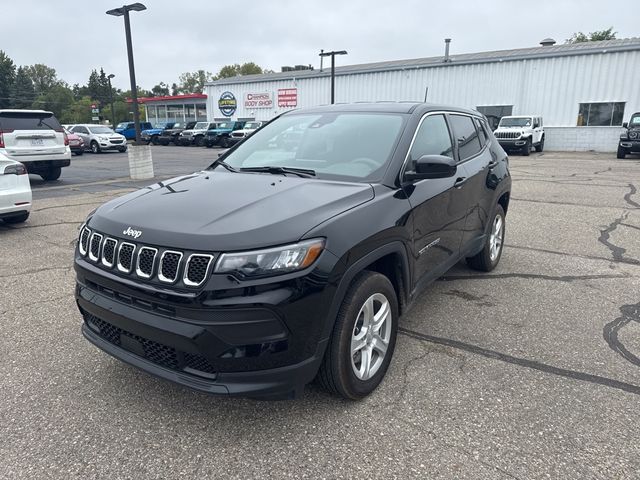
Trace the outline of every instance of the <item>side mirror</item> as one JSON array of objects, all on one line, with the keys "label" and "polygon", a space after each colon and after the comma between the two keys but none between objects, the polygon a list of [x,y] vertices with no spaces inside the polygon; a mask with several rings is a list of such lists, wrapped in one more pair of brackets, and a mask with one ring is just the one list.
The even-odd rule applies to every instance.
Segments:
[{"label": "side mirror", "polygon": [[417,160],[415,164],[415,171],[405,172],[404,179],[409,181],[427,179],[447,178],[455,175],[457,171],[456,161],[450,157],[439,155],[424,155]]},{"label": "side mirror", "polygon": [[622,125],[623,128],[628,128],[628,123],[626,122],[625,121]]},{"label": "side mirror", "polygon": [[533,128],[538,128],[541,126],[537,123],[534,123]]}]

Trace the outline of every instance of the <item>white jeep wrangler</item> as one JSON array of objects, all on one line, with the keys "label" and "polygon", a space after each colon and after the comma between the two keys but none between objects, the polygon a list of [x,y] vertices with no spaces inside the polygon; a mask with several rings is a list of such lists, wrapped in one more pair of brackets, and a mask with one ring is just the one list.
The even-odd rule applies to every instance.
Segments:
[{"label": "white jeep wrangler", "polygon": [[520,116],[508,116],[502,117],[497,128],[494,133],[496,138],[505,151],[519,150],[527,157],[530,153],[533,146],[537,152],[543,152],[545,138],[542,117],[538,116],[533,116],[524,115]]}]

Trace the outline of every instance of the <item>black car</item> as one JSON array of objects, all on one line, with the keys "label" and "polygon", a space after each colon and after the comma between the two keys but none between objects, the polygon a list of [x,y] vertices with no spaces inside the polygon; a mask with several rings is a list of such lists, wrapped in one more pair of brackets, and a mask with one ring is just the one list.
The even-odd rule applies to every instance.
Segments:
[{"label": "black car", "polygon": [[192,129],[197,122],[193,121],[189,122],[176,122],[172,128],[166,129],[159,134],[157,138],[157,143],[161,145],[166,146],[172,143],[175,145],[179,145],[180,133],[185,130]]},{"label": "black car", "polygon": [[326,106],[287,112],[226,152],[206,170],[159,183],[108,202],[89,215],[81,229],[75,259],[77,304],[85,320],[81,330],[89,341],[115,357],[155,375],[208,393],[266,398],[294,397],[315,377],[329,391],[350,399],[361,398],[375,389],[387,371],[394,350],[399,317],[428,285],[465,257],[471,268],[490,271],[500,262],[511,186],[507,155],[494,138],[484,117],[474,111],[420,103],[381,103]]},{"label": "black car", "polygon": [[627,130],[620,135],[620,137],[617,152],[617,158],[624,159],[627,154],[635,153],[640,155],[640,112],[636,112],[631,117],[629,122],[622,125]]}]

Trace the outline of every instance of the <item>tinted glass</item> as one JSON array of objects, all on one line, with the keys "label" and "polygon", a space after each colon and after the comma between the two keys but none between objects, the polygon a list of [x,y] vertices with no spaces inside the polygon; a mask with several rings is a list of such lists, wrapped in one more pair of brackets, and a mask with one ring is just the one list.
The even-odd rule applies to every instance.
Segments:
[{"label": "tinted glass", "polygon": [[397,114],[331,112],[323,114],[290,114],[279,118],[252,135],[225,159],[227,163],[236,168],[268,166],[314,169],[318,178],[357,181],[373,181],[381,178],[385,170],[404,123],[404,116]]},{"label": "tinted glass", "polygon": [[495,130],[500,122],[500,120],[503,116],[508,116],[512,115],[512,111],[513,107],[510,105],[501,105],[496,106],[478,106],[477,109],[478,111],[486,116],[489,122],[491,130]]},{"label": "tinted glass", "polygon": [[40,114],[36,113],[16,112],[2,112],[0,115],[0,127],[5,130],[57,130],[62,131],[62,126],[54,116],[50,113],[44,113]]},{"label": "tinted glass", "polygon": [[483,145],[484,146],[487,142],[487,135],[483,128],[482,123],[479,119],[475,118],[474,117],[474,121],[476,125],[476,128],[479,134],[479,138],[482,146]]},{"label": "tinted glass", "polygon": [[89,128],[90,132],[94,134],[113,134],[114,132],[112,129],[104,126],[93,126]]},{"label": "tinted glass", "polygon": [[460,161],[477,154],[482,148],[478,137],[478,133],[471,117],[459,115],[451,115],[450,117],[454,134],[458,144],[459,154]]},{"label": "tinted glass", "polygon": [[577,125],[580,126],[618,126],[622,124],[625,102],[604,102],[602,103],[584,103],[580,104]]},{"label": "tinted glass", "polygon": [[414,142],[409,155],[409,161],[407,167],[408,171],[415,171],[415,162],[421,157],[425,155],[440,155],[453,157],[453,148],[450,133],[444,115],[432,115],[425,118],[417,131]]}]

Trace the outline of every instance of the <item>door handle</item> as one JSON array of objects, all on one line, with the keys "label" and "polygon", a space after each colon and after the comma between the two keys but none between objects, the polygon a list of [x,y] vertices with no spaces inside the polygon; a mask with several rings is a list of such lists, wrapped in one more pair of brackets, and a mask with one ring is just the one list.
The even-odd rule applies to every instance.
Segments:
[{"label": "door handle", "polygon": [[497,160],[493,160],[487,165],[489,169],[491,169],[495,167],[496,165],[497,167],[498,162]]},{"label": "door handle", "polygon": [[466,177],[458,177],[455,182],[454,185],[455,188],[460,188],[467,182],[468,178]]}]

